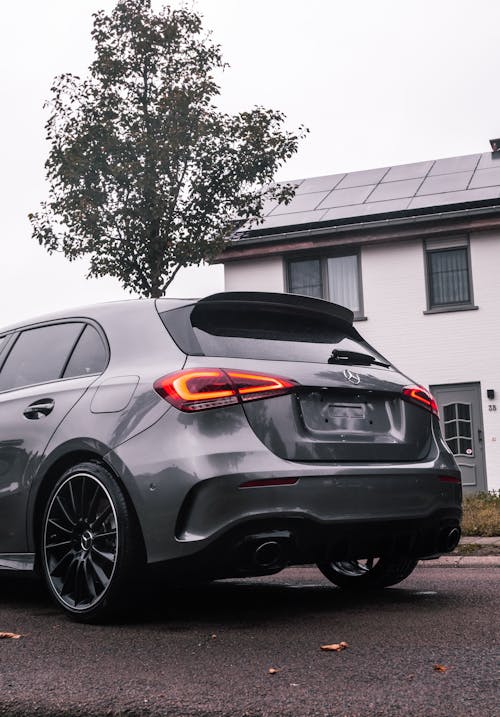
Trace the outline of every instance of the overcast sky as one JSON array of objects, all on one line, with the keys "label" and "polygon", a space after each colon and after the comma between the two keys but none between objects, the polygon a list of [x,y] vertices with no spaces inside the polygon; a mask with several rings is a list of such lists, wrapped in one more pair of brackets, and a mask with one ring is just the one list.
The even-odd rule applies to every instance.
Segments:
[{"label": "overcast sky", "polygon": [[[488,138],[500,136],[500,94],[498,90],[500,2],[493,0],[220,0],[199,0],[197,5],[231,67],[223,74],[221,107],[232,113],[259,104],[282,110],[287,116],[290,129],[304,123],[311,130],[296,156],[283,168],[277,179],[291,179],[480,152],[489,150]],[[130,296],[114,279],[85,280],[86,262],[69,263],[63,256],[50,256],[32,240],[27,216],[47,196],[43,165],[49,149],[44,139],[45,114],[42,105],[49,98],[52,79],[63,71],[84,74],[92,59],[91,14],[99,9],[111,10],[115,0],[19,0],[2,4],[0,31],[0,74],[2,86],[0,121],[0,209],[0,326],[58,308]],[[197,296],[224,289],[221,266],[181,271],[167,293],[173,296]]]}]

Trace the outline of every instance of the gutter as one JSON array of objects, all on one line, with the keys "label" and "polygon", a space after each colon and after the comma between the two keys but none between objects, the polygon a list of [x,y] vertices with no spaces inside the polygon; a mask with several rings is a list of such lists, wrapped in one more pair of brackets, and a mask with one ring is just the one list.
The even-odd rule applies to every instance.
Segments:
[{"label": "gutter", "polygon": [[312,227],[308,229],[273,233],[265,235],[259,235],[233,240],[238,246],[243,243],[262,243],[268,241],[273,241],[304,238],[346,231],[362,230],[368,227],[376,229],[391,226],[398,226],[409,222],[418,223],[432,220],[437,218],[441,219],[445,218],[458,219],[479,215],[484,216],[493,215],[500,212],[500,204],[488,207],[478,207],[447,212],[435,212],[430,214],[410,215],[394,218],[389,217],[382,220],[362,221],[354,223],[336,224],[318,228]]}]

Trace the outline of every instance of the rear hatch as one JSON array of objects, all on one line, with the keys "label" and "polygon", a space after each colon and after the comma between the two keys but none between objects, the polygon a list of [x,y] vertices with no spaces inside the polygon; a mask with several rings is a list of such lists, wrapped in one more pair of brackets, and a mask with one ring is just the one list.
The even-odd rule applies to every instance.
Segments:
[{"label": "rear hatch", "polygon": [[416,387],[360,336],[352,324],[352,313],[343,307],[310,297],[280,294],[231,292],[211,296],[191,305],[164,311],[161,300],[157,302],[161,318],[175,341],[188,356],[185,368],[209,366],[229,371],[243,371],[286,379],[294,385],[267,398],[240,397],[248,422],[258,437],[272,452],[288,460],[312,462],[408,462],[421,460],[429,454],[432,437],[432,418],[428,394]]}]

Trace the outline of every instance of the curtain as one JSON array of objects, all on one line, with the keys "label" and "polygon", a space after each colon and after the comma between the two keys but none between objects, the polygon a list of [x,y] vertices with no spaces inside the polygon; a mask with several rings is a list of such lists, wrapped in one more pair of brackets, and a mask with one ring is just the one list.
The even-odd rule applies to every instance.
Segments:
[{"label": "curtain", "polygon": [[328,259],[329,300],[333,302],[349,308],[356,313],[360,312],[358,273],[358,259],[357,255],[348,255],[350,256],[333,257]]},{"label": "curtain", "polygon": [[459,303],[468,303],[470,299],[467,253],[466,248],[429,252],[430,288],[430,300],[431,306]]}]

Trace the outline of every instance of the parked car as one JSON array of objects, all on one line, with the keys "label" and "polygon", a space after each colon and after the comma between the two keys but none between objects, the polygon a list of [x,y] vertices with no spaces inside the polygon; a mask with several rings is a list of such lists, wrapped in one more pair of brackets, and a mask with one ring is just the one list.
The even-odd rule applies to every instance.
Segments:
[{"label": "parked car", "polygon": [[350,310],[316,298],[285,294],[229,292],[198,299],[136,300],[104,304],[63,312],[0,330],[0,568],[4,571],[41,571],[52,597],[67,614],[82,621],[100,620],[124,605],[131,584],[147,566],[155,566],[173,577],[218,578],[272,574],[292,564],[317,563],[324,575],[335,584],[352,590],[390,586],[409,576],[419,560],[452,551],[460,538],[461,475],[440,433],[436,404],[429,392],[406,377],[357,333]]}]

